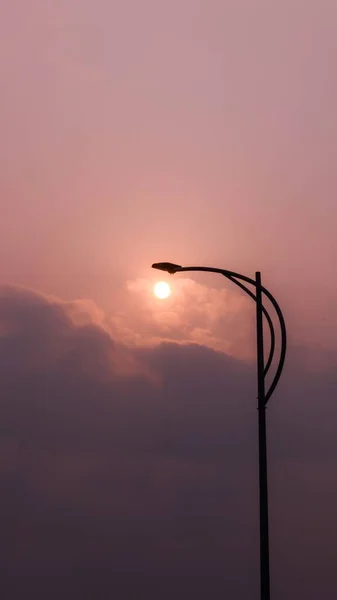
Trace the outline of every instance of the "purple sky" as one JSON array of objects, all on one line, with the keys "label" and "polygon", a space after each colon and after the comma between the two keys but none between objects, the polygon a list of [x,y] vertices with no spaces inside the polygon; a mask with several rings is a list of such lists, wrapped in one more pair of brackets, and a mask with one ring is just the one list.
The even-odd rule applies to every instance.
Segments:
[{"label": "purple sky", "polygon": [[336,261],[337,251],[337,117],[337,6],[334,0],[230,0],[153,0],[114,2],[106,0],[12,0],[0,6],[0,154],[1,168],[0,272],[1,436],[0,440],[1,516],[6,533],[6,600],[22,599],[23,589],[38,597],[88,598],[102,581],[109,597],[132,599],[132,583],[147,600],[180,597],[197,596],[251,598],[257,583],[256,430],[254,359],[254,313],[249,301],[218,276],[172,278],[172,295],[166,303],[153,299],[152,286],[159,276],[149,268],[158,259],[223,267],[253,275],[257,268],[285,311],[291,346],[287,369],[270,411],[271,531],[273,600],[337,596],[334,555],[337,455],[336,429],[337,305]]}]

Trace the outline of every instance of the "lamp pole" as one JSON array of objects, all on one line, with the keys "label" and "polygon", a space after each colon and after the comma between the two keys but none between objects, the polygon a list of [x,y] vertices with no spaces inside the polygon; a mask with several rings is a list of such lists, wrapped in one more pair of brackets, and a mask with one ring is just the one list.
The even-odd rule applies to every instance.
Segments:
[{"label": "lamp pole", "polygon": [[[260,272],[256,272],[255,280],[244,275],[227,270],[210,267],[187,267],[167,262],[153,263],[152,267],[172,274],[187,271],[199,271],[219,273],[237,285],[249,295],[256,302],[256,329],[257,351],[258,427],[259,461],[259,505],[260,527],[260,600],[270,600],[269,534],[268,497],[267,457],[266,418],[266,406],[278,383],[282,372],[285,360],[287,343],[285,322],[281,309],[272,294],[262,285]],[[281,340],[279,360],[271,384],[266,392],[266,377],[273,362],[275,350],[275,331],[273,321],[263,303],[264,296],[270,301],[278,318]],[[270,337],[270,346],[268,359],[265,364],[263,321],[263,315],[269,327]],[[255,289],[255,293],[247,287],[247,283]]]},{"label": "lamp pole", "polygon": [[269,555],[269,527],[268,504],[267,463],[266,417],[265,392],[264,359],[263,323],[261,277],[261,273],[256,271],[256,329],[257,351],[257,371],[258,393],[258,429],[259,451],[259,498],[260,520],[260,572],[261,600],[270,600],[270,578]]}]

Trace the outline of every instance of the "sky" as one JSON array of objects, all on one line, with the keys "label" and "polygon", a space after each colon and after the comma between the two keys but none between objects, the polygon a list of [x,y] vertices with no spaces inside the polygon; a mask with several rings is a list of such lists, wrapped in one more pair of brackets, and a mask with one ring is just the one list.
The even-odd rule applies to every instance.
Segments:
[{"label": "sky", "polygon": [[4,600],[17,600],[28,592],[36,598],[173,598],[258,598],[257,456],[254,307],[252,301],[219,275],[192,274],[159,277],[171,283],[172,293],[166,301],[153,297],[153,285],[160,279],[150,264],[162,260],[232,269],[253,277],[256,270],[282,306],[288,327],[289,353],[283,377],[268,410],[272,599],[332,597],[337,595],[335,524],[337,453],[336,430],[337,304],[336,262],[337,182],[335,159],[337,151],[337,8],[334,0],[169,0],[118,1],[98,0],[12,0],[0,5],[0,205],[0,398],[0,517],[4,543],[0,563],[4,578]]}]

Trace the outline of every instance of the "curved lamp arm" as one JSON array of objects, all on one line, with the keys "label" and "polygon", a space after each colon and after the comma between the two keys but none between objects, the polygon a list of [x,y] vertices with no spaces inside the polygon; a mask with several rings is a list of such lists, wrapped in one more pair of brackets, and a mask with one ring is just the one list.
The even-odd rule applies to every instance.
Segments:
[{"label": "curved lamp arm", "polygon": [[[226,277],[237,285],[256,301],[256,296],[246,286],[241,283],[241,280],[255,287],[256,283],[254,279],[232,271],[210,267],[184,267],[172,263],[164,262],[159,263],[154,263],[151,267],[173,274],[178,272],[191,271],[212,272],[221,274]],[[273,306],[278,317],[281,331],[281,348],[278,366],[272,382],[268,390],[265,395],[265,405],[275,390],[281,375],[284,365],[286,353],[287,341],[285,321],[281,310],[276,300],[270,292],[263,286],[261,286],[261,291],[269,300]],[[265,377],[269,369],[273,358],[275,346],[275,334],[273,324],[268,311],[263,307],[262,309],[269,325],[271,336],[271,347],[268,360],[264,372]]]},{"label": "curved lamp arm", "polygon": [[272,304],[277,314],[279,321],[281,332],[281,348],[279,362],[274,378],[268,390],[265,395],[265,403],[266,405],[274,391],[277,385],[282,373],[286,356],[287,342],[286,328],[284,318],[280,307],[275,299],[272,295],[267,289],[262,286],[262,291],[268,298]]}]

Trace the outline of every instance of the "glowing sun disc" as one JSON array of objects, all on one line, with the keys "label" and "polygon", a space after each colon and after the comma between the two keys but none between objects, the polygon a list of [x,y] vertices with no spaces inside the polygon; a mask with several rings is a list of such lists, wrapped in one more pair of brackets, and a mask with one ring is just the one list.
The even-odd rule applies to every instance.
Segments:
[{"label": "glowing sun disc", "polygon": [[161,282],[156,283],[154,287],[154,295],[159,299],[164,299],[168,298],[171,293],[171,291],[170,287],[168,283],[163,281],[159,281]]}]

